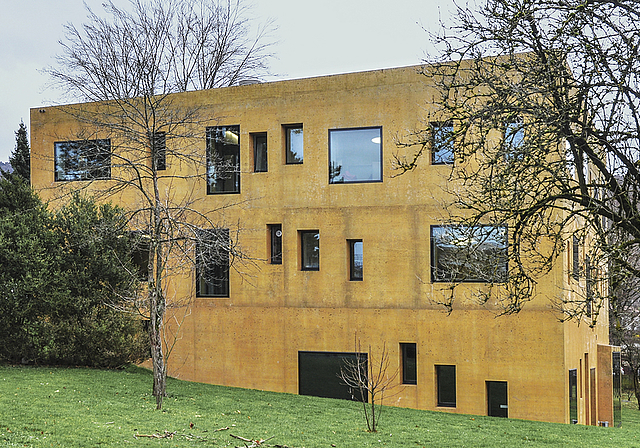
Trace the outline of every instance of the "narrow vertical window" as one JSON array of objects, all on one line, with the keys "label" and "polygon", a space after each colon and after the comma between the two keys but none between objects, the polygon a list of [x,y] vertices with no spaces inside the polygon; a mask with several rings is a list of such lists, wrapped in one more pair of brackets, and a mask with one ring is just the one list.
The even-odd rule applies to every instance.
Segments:
[{"label": "narrow vertical window", "polygon": [[443,407],[456,407],[456,367],[453,365],[436,365],[437,389],[437,405]]},{"label": "narrow vertical window", "polygon": [[240,163],[239,126],[218,126],[207,128],[207,194],[233,193],[240,193]]},{"label": "narrow vertical window", "polygon": [[578,410],[577,373],[577,369],[570,369],[569,372],[569,408],[570,424],[578,424]]},{"label": "narrow vertical window", "polygon": [[268,172],[267,155],[267,133],[257,133],[252,135],[254,158],[254,172]]},{"label": "narrow vertical window", "polygon": [[350,281],[363,281],[363,244],[362,240],[348,240],[349,244],[350,260]]},{"label": "narrow vertical window", "polygon": [[417,384],[417,352],[415,343],[401,343],[400,345],[402,357],[402,380],[403,384]]},{"label": "narrow vertical window", "polygon": [[269,233],[270,259],[270,264],[282,264],[282,224],[268,224]]},{"label": "narrow vertical window", "polygon": [[210,229],[208,230],[201,230],[198,234],[198,239],[196,243],[196,297],[229,297],[229,229]]},{"label": "narrow vertical window", "polygon": [[522,145],[524,141],[524,128],[523,121],[521,117],[515,117],[509,122],[505,124],[504,140],[506,153],[508,155],[514,156],[516,152]]},{"label": "narrow vertical window", "polygon": [[165,132],[154,132],[151,137],[151,149],[152,159],[155,164],[155,170],[166,170],[166,136]]},{"label": "narrow vertical window", "polygon": [[297,125],[288,125],[284,127],[285,131],[286,157],[286,164],[299,164],[303,163],[303,127],[301,123]]},{"label": "narrow vertical window", "polygon": [[572,239],[572,256],[573,262],[572,271],[572,275],[575,280],[578,280],[580,276],[580,261],[579,257],[580,247],[579,238],[574,235]]},{"label": "narrow vertical window", "polygon": [[454,164],[454,130],[452,122],[446,122],[442,123],[431,123],[432,133],[432,164]]},{"label": "narrow vertical window", "polygon": [[300,231],[301,255],[301,270],[319,270],[319,230],[312,230],[310,231]]},{"label": "narrow vertical window", "polygon": [[594,288],[592,275],[593,275],[590,258],[588,255],[585,258],[585,276],[586,298],[586,316],[591,318],[592,310],[592,305],[594,298]]}]

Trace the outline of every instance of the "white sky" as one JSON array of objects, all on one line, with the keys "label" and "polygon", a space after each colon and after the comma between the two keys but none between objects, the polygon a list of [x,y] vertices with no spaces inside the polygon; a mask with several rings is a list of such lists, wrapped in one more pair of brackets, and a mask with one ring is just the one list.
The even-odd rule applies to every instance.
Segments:
[{"label": "white sky", "polygon": [[[423,27],[436,31],[440,14],[444,18],[452,0],[253,0],[255,15],[260,22],[270,17],[275,19],[277,44],[272,48],[277,58],[272,61],[272,71],[278,75],[272,79],[288,79],[420,64],[430,46]],[[47,77],[38,71],[54,62],[54,56],[61,51],[58,42],[63,36],[63,24],[71,22],[78,26],[84,22],[87,14],[82,0],[0,0],[0,161],[7,161],[15,146],[15,133],[22,119],[29,128],[29,108],[59,102],[58,91],[46,89]],[[102,13],[101,0],[84,0],[94,12]],[[127,5],[127,0],[113,0],[118,5]]]}]

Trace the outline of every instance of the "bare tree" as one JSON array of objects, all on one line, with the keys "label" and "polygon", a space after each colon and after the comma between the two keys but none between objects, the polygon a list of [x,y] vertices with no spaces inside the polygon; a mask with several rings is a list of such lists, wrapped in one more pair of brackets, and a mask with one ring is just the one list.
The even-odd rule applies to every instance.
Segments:
[{"label": "bare tree", "polygon": [[[505,282],[482,296],[481,300],[498,299],[504,313],[516,313],[535,295],[538,280],[550,271],[559,255],[578,246],[580,262],[574,264],[575,287],[559,305],[566,318],[586,317],[593,326],[609,292],[607,266],[610,261],[633,277],[640,277],[639,259],[628,256],[640,246],[640,59],[636,57],[640,43],[640,11],[636,0],[483,0],[472,8],[458,7],[451,25],[432,37],[440,50],[423,72],[436,87],[434,102],[440,108],[425,118],[425,126],[403,141],[394,161],[399,174],[414,169],[429,155],[437,162],[454,146],[447,190],[452,195],[450,222],[470,226],[484,225],[503,226],[508,230],[508,275]],[[438,140],[439,129],[446,123],[452,123],[444,144]],[[451,294],[446,303],[450,307],[456,294]],[[612,234],[624,234],[624,238],[612,238]]]},{"label": "bare tree", "polygon": [[79,29],[69,23],[57,66],[46,69],[55,84],[83,103],[58,107],[78,121],[80,131],[69,141],[56,145],[56,180],[110,180],[102,183],[86,182],[92,193],[110,198],[126,198],[130,229],[139,236],[138,257],[146,263],[139,307],[148,320],[154,378],[153,392],[159,410],[166,390],[167,359],[176,337],[165,326],[168,308],[187,306],[191,294],[180,296],[172,281],[190,274],[196,265],[198,291],[218,293],[228,287],[226,269],[247,258],[237,247],[239,227],[220,222],[220,211],[235,204],[230,201],[212,210],[198,206],[197,182],[206,182],[209,188],[234,182],[239,172],[239,160],[220,156],[218,146],[232,143],[233,129],[222,135],[207,130],[205,154],[202,149],[205,143],[204,126],[215,123],[213,112],[182,100],[178,92],[227,86],[254,80],[267,73],[270,44],[267,40],[272,23],[257,27],[253,35],[247,7],[239,0],[213,0],[201,2],[194,0],[131,0],[129,10],[119,9],[109,0],[104,5],[107,17],[103,18],[89,10],[88,21]]},{"label": "bare tree", "polygon": [[380,408],[386,393],[390,392],[395,386],[399,370],[397,368],[393,373],[389,372],[390,359],[385,343],[378,359],[373,357],[370,345],[368,355],[361,353],[359,340],[354,360],[344,360],[345,365],[340,372],[340,378],[344,384],[350,388],[353,397],[362,403],[367,426],[369,432],[377,432],[379,421]]}]

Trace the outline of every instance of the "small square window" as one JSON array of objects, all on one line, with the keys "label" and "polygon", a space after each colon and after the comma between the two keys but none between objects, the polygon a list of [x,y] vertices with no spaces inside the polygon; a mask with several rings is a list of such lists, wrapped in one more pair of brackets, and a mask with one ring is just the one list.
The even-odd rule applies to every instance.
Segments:
[{"label": "small square window", "polygon": [[402,357],[402,380],[403,384],[417,384],[417,351],[415,343],[401,343],[400,345]]},{"label": "small square window", "polygon": [[297,125],[288,125],[284,127],[285,131],[286,151],[286,164],[299,164],[303,163],[303,127],[301,123]]},{"label": "small square window", "polygon": [[301,270],[319,270],[319,230],[312,230],[310,231],[300,231],[301,255]]},{"label": "small square window", "polygon": [[437,406],[446,407],[456,407],[456,365],[436,365],[437,389]]},{"label": "small square window", "polygon": [[350,281],[363,281],[363,244],[362,240],[348,240],[349,244],[350,260]]},{"label": "small square window", "polygon": [[432,147],[432,164],[454,164],[454,130],[452,122],[445,122],[443,123],[431,123],[433,144]]},{"label": "small square window", "polygon": [[282,224],[268,224],[269,233],[270,261],[271,264],[282,264]]},{"label": "small square window", "polygon": [[268,172],[267,155],[267,133],[257,133],[252,135],[254,158],[254,172]]}]

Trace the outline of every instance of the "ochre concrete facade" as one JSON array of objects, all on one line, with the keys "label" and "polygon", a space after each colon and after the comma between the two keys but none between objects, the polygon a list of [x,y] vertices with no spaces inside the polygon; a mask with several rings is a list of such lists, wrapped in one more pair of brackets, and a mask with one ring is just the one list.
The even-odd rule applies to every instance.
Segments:
[{"label": "ochre concrete facade", "polygon": [[[202,106],[202,155],[206,125],[240,125],[241,193],[207,195],[204,178],[172,182],[172,191],[192,191],[203,211],[219,208],[226,203],[243,203],[220,211],[220,223],[240,223],[239,244],[256,262],[231,271],[229,298],[196,298],[193,275],[175,279],[172,294],[192,300],[169,363],[171,375],[187,380],[292,393],[299,391],[299,352],[355,352],[357,341],[374,357],[387,347],[393,370],[401,368],[401,343],[417,344],[417,384],[398,384],[394,395],[386,403],[400,406],[487,415],[487,381],[507,382],[508,417],[569,423],[569,370],[579,370],[579,423],[591,424],[595,402],[595,422],[608,419],[607,394],[591,386],[607,373],[606,353],[597,347],[608,345],[607,315],[601,315],[597,327],[561,322],[551,303],[573,287],[563,257],[552,272],[539,282],[538,296],[516,316],[497,317],[492,303],[482,308],[463,296],[450,316],[434,302],[445,293],[446,285],[430,282],[430,226],[441,224],[447,213],[442,207],[446,200],[442,189],[450,167],[430,164],[426,153],[416,170],[395,178],[391,169],[392,156],[398,149],[395,141],[424,126],[421,119],[438,117],[431,81],[418,73],[418,66],[234,87],[175,95],[175,102]],[[382,182],[329,184],[328,129],[371,127],[382,127]],[[55,199],[63,188],[100,188],[110,182],[54,182],[53,142],[73,139],[82,126],[57,108],[31,110],[32,183],[45,199]],[[456,407],[437,407],[436,365],[456,365]],[[319,230],[320,266],[318,271],[300,270],[300,230]],[[284,124],[302,123],[304,131],[304,163],[286,165]],[[268,172],[254,173],[250,133],[268,133]],[[363,240],[364,272],[363,281],[349,281],[348,239]],[[269,224],[283,225],[283,264],[269,264]],[[195,173],[169,159],[167,172],[187,176]],[[136,200],[126,192],[111,199],[126,207]],[[469,296],[483,284],[470,284],[465,286]]]}]

